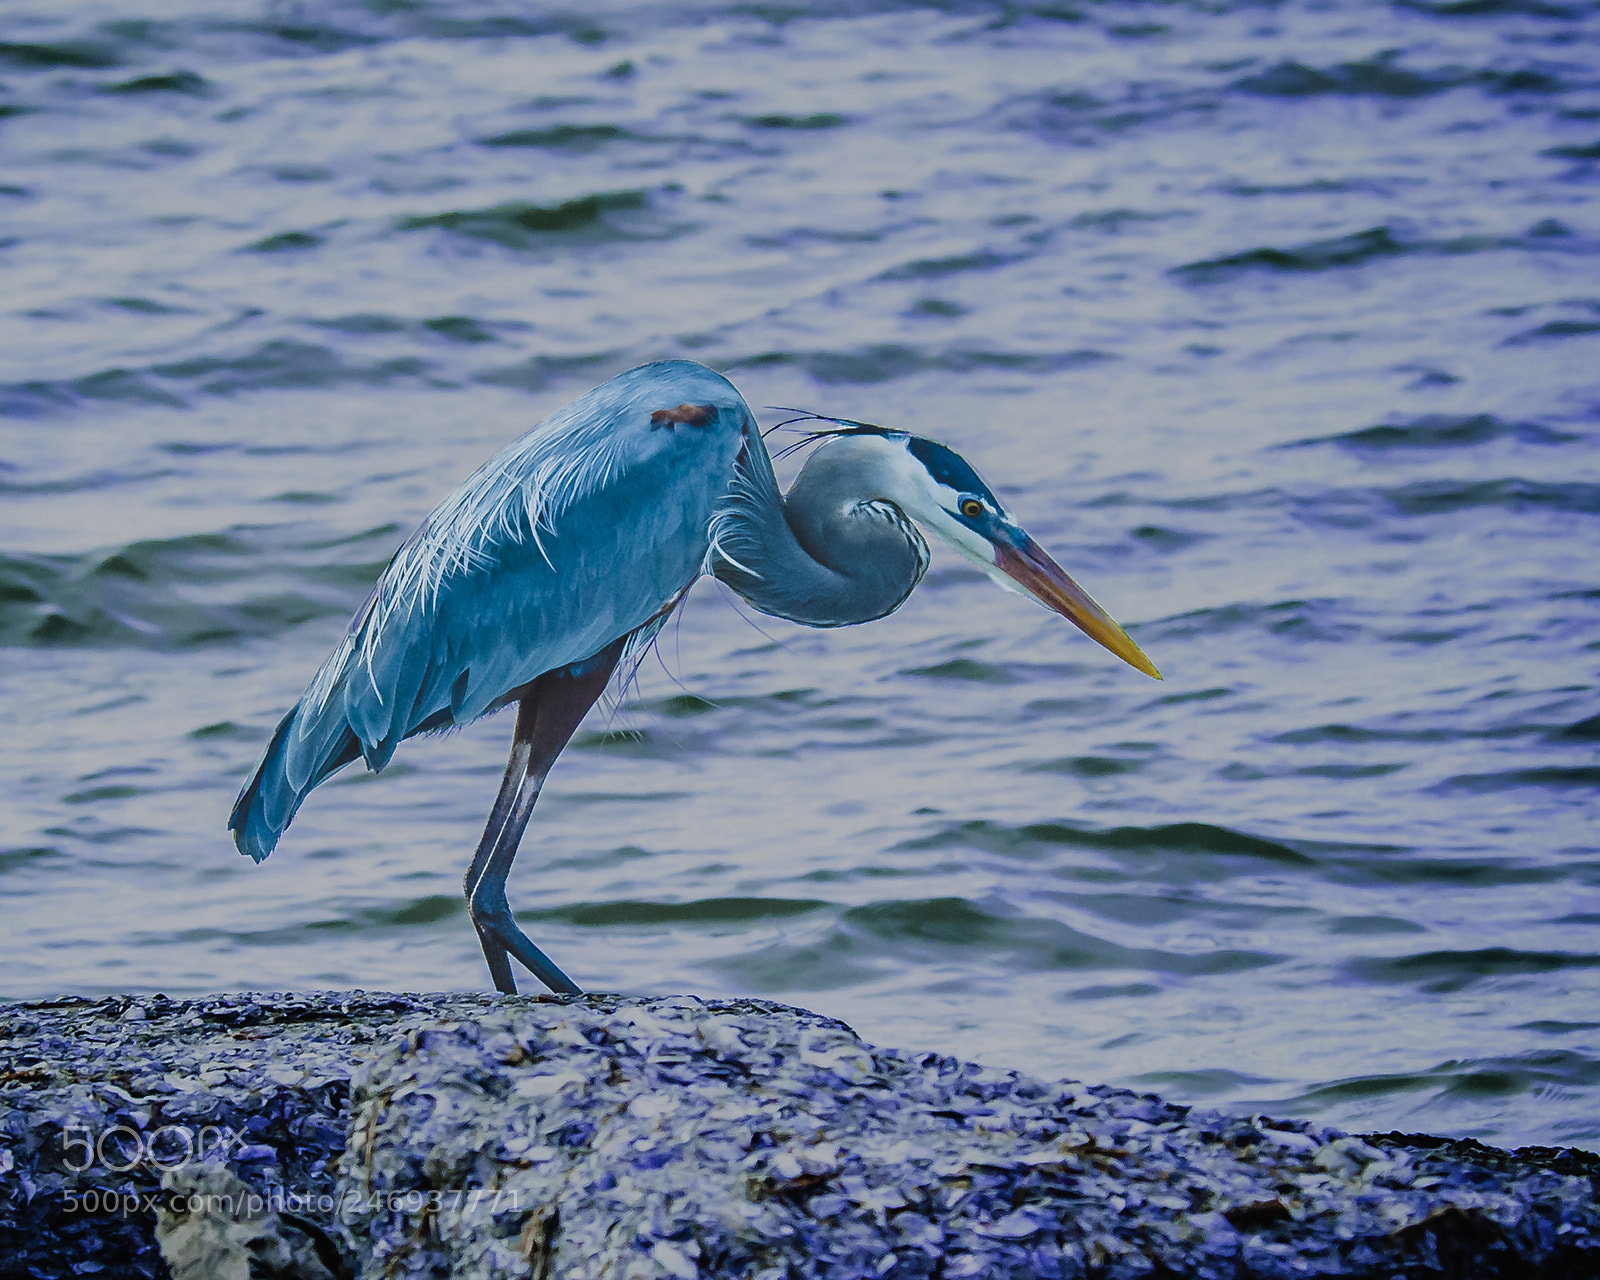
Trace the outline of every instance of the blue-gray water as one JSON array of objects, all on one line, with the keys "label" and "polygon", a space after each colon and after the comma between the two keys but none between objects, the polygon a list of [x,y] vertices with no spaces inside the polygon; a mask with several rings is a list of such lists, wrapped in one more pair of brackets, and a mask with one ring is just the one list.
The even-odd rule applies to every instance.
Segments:
[{"label": "blue-gray water", "polygon": [[767,994],[845,1017],[872,1040],[1342,1124],[1600,1147],[1599,631],[1600,377],[1600,7],[1550,0],[1391,4],[875,3],[542,6],[510,0],[12,0],[0,34],[0,994],[309,987],[483,988],[488,979],[457,886],[502,770],[509,718],[406,746],[385,776],[348,772],[315,793],[273,858],[257,869],[234,853],[223,826],[241,777],[406,532],[485,456],[600,378],[647,359],[691,355],[729,373],[754,405],[796,405],[918,430],[956,445],[1168,674],[1159,686],[947,556],[891,620],[832,633],[746,619],[713,584],[699,586],[619,712],[594,716],[554,772],[510,884],[524,927],[588,988]]}]

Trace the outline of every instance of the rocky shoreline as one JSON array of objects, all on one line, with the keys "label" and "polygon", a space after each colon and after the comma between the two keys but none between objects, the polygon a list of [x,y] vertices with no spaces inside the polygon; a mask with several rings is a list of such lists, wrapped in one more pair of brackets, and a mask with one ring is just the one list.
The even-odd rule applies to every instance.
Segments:
[{"label": "rocky shoreline", "polygon": [[179,1280],[323,1280],[359,1276],[573,1277],[1133,1277],[1592,1277],[1600,1274],[1600,1156],[1534,1147],[1515,1152],[1415,1135],[1352,1136],[1300,1122],[1229,1116],[1108,1087],[1042,1081],[941,1056],[874,1049],[839,1022],[762,1000],[331,993],[40,1001],[0,1007],[0,1277],[175,1277]]}]

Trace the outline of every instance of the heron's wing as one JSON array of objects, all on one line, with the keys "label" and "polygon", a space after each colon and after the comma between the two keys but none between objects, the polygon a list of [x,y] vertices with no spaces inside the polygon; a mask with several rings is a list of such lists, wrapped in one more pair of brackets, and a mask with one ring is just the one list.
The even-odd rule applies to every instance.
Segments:
[{"label": "heron's wing", "polygon": [[417,731],[470,722],[538,674],[579,664],[614,640],[645,626],[673,602],[705,567],[711,519],[752,421],[742,398],[721,375],[691,362],[665,362],[633,370],[581,397],[485,464],[436,509],[394,557],[339,648],[328,659],[282,725],[235,811],[233,824],[241,849],[263,858],[310,788],[359,753],[374,770],[384,766],[401,740]]}]

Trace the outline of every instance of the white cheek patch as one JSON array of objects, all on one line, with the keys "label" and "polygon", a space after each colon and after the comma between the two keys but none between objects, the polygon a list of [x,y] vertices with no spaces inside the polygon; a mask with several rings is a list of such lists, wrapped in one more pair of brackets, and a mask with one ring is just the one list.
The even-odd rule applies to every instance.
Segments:
[{"label": "white cheek patch", "polygon": [[987,572],[997,572],[994,547],[988,540],[972,530],[966,525],[941,511],[943,518],[936,531],[941,538]]},{"label": "white cheek patch", "polygon": [[879,459],[883,466],[885,497],[932,534],[955,547],[970,558],[976,559],[984,555],[992,562],[993,554],[986,541],[950,514],[957,506],[963,494],[949,486],[936,481],[922,464],[909,454],[904,445],[883,440]]},{"label": "white cheek patch", "polygon": [[927,484],[932,500],[943,510],[948,512],[956,510],[963,495],[959,491],[933,480],[930,475],[927,480]]},{"label": "white cheek patch", "polygon": [[910,512],[926,529],[980,569],[994,583],[1004,589],[1040,604],[1044,604],[1037,596],[1002,570],[997,563],[995,547],[989,540],[950,513],[962,495],[947,487],[930,482],[926,487],[930,492],[939,494],[922,512]]},{"label": "white cheek patch", "polygon": [[999,568],[995,561],[995,549],[990,542],[952,514],[965,494],[936,480],[922,463],[912,456],[903,444],[878,437],[869,444],[881,469],[879,477],[884,489],[884,496],[931,535],[948,545],[980,569],[999,586],[1032,600],[1038,599]]}]

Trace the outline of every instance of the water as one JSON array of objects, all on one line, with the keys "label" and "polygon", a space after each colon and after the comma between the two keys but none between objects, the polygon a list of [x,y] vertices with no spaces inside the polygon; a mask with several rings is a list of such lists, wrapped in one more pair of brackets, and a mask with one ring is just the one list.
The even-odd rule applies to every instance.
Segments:
[{"label": "water", "polygon": [[381,779],[348,772],[319,790],[262,868],[231,850],[224,819],[244,773],[405,533],[482,458],[600,378],[647,359],[691,355],[729,373],[754,405],[798,405],[923,431],[964,450],[1041,541],[1119,618],[1169,677],[1158,686],[946,555],[893,619],[833,633],[746,618],[714,583],[699,586],[620,710],[594,716],[554,772],[509,887],[525,928],[590,989],[771,995],[846,1018],[871,1040],[1344,1125],[1600,1147],[1600,865],[1595,861],[1600,384],[1600,8],[1551,0],[1395,4],[876,4],[532,7],[507,0],[268,4],[246,0],[18,0],[0,24],[0,706],[0,989],[5,995],[316,987],[483,988],[487,979],[458,886],[502,769],[509,718],[406,747]]}]

